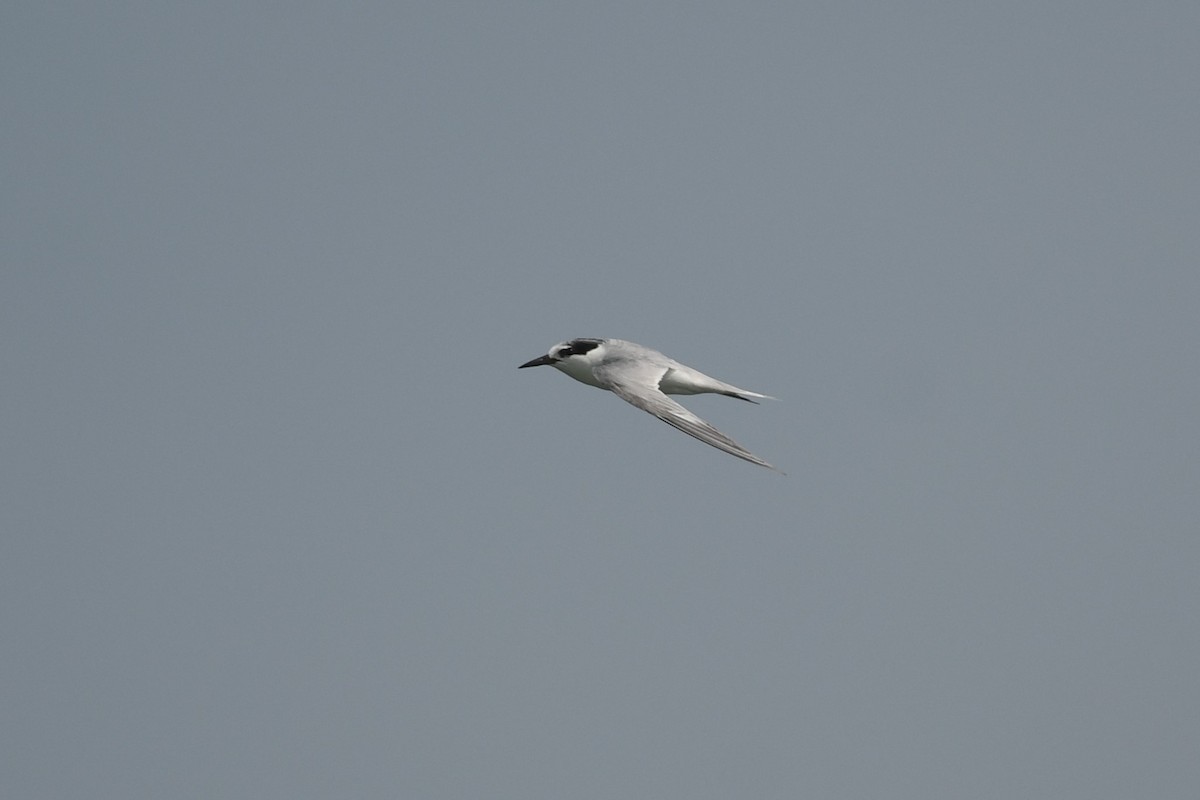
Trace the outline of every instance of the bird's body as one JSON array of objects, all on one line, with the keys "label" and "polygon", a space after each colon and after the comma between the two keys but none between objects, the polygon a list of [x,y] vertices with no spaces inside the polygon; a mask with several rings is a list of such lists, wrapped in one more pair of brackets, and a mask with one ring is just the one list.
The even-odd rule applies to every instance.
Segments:
[{"label": "bird's body", "polygon": [[654,350],[635,343],[617,339],[577,338],[554,346],[548,354],[522,364],[520,368],[549,365],[583,383],[610,391],[635,406],[642,409],[695,438],[745,460],[771,469],[775,468],[726,436],[666,395],[716,393],[752,402],[757,399],[773,399],[766,395],[745,390],[711,377],[678,362]]}]

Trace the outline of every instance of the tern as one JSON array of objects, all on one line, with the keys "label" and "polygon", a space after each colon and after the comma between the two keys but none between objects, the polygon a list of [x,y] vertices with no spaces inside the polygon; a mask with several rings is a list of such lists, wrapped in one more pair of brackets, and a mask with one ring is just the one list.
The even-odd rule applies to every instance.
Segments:
[{"label": "tern", "polygon": [[749,462],[777,471],[770,463],[755,455],[666,395],[715,393],[756,403],[757,399],[776,399],[766,395],[745,390],[713,378],[674,360],[653,349],[628,341],[606,338],[576,338],[554,345],[548,353],[520,365],[519,369],[545,365],[552,366],[580,382],[606,390],[696,439]]}]

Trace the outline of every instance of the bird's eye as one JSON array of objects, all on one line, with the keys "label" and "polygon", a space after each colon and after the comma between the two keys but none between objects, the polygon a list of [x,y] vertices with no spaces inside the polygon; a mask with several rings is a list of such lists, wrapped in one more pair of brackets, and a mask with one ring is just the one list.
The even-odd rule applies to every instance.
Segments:
[{"label": "bird's eye", "polygon": [[600,344],[600,340],[588,339],[578,339],[571,342],[559,350],[555,355],[559,358],[566,358],[571,356],[584,355],[595,349]]}]

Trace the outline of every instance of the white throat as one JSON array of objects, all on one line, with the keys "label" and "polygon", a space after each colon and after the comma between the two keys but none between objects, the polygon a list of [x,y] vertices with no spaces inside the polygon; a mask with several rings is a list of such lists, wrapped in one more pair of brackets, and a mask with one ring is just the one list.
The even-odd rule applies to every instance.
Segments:
[{"label": "white throat", "polygon": [[574,356],[555,362],[553,366],[578,381],[599,388],[606,388],[597,382],[593,374],[590,361],[586,356]]}]

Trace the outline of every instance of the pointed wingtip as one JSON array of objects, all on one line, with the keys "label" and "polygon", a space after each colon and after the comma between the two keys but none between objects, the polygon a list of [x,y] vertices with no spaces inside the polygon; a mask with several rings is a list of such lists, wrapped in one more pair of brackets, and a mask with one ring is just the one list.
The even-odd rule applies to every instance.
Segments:
[{"label": "pointed wingtip", "polygon": [[754,404],[758,404],[760,399],[775,401],[780,401],[775,397],[763,394],[741,390],[735,392],[729,392],[723,393],[728,396],[743,400]]}]

